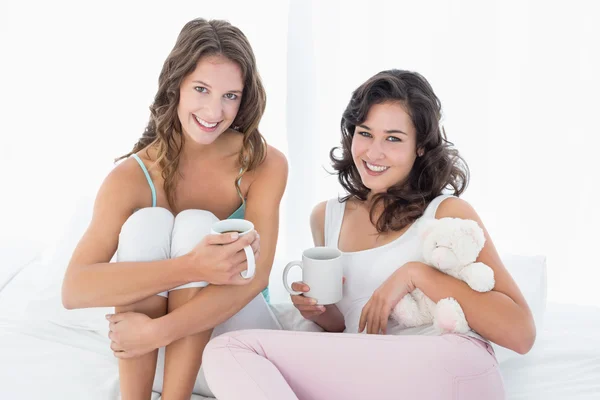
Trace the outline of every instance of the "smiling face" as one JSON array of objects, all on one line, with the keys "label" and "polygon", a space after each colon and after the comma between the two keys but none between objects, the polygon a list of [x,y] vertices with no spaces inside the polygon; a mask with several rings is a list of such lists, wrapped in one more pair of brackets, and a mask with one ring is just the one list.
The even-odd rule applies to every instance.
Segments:
[{"label": "smiling face", "polygon": [[185,78],[180,87],[180,98],[177,110],[184,136],[198,144],[209,144],[213,142],[230,127],[237,115],[241,102],[242,93],[244,88],[242,72],[238,64],[221,55],[203,57],[199,60],[194,71]]},{"label": "smiling face", "polygon": [[399,102],[387,102],[371,106],[364,121],[356,126],[353,137],[351,151],[354,163],[358,170],[363,184],[371,190],[371,194],[386,192],[388,188],[406,180],[412,168],[417,156],[416,141],[416,132],[410,116]]}]

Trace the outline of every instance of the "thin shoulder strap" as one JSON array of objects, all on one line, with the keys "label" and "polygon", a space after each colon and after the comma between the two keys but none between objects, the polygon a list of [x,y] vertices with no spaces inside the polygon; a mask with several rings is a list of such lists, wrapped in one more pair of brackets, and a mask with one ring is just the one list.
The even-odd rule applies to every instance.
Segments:
[{"label": "thin shoulder strap", "polygon": [[342,224],[345,207],[345,202],[340,203],[339,199],[337,197],[329,200],[326,205],[324,228],[324,236],[325,246],[330,247],[337,248]]},{"label": "thin shoulder strap", "polygon": [[141,160],[137,154],[132,154],[132,155],[136,160],[140,166],[143,171],[145,175],[151,190],[152,196],[152,207],[156,207],[156,192],[155,187],[148,171],[142,160]]},{"label": "thin shoulder strap", "polygon": [[[240,192],[238,192],[238,194],[240,197],[242,201],[242,205],[246,204],[245,203],[245,199],[242,194],[241,191],[241,187],[242,177],[241,175],[237,182],[238,187],[240,188]],[[240,174],[243,170],[241,167],[240,172]]]}]

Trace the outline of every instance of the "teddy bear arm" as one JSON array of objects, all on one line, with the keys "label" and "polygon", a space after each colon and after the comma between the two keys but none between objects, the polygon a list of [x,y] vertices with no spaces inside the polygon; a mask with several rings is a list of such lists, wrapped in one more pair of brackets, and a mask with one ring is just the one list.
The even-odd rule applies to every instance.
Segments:
[{"label": "teddy bear arm", "polygon": [[459,275],[460,279],[467,283],[473,290],[480,292],[487,292],[493,289],[495,283],[493,270],[485,264],[480,262],[476,262],[466,266],[466,267],[461,270]]},{"label": "teddy bear arm", "polygon": [[420,296],[418,289],[404,296],[394,308],[392,314],[392,318],[396,320],[402,327],[411,327],[423,325],[432,321],[432,315],[429,309],[425,307]]}]

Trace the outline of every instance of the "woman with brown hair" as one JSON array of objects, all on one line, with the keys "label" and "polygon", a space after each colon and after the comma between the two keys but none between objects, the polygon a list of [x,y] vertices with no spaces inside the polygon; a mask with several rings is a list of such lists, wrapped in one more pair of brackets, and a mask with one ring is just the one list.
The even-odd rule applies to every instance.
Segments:
[{"label": "woman with brown hair", "polygon": [[[342,300],[333,305],[319,306],[309,297],[294,294],[292,301],[304,318],[314,321],[327,333],[247,330],[225,334],[211,341],[204,354],[206,379],[219,400],[247,398],[258,399],[348,399],[499,400],[504,398],[503,382],[490,341],[523,354],[528,352],[535,340],[535,328],[530,310],[522,294],[504,266],[479,216],[467,202],[459,198],[468,183],[468,169],[455,148],[447,141],[440,124],[441,104],[427,80],[419,74],[411,71],[391,70],[378,73],[354,91],[342,118],[342,147],[331,152],[333,166],[348,196],[319,203],[313,211],[310,222],[315,245],[341,249],[345,281]],[[494,269],[495,286],[491,292],[477,293],[464,282],[441,272],[424,263],[419,229],[429,220],[446,217],[475,220],[485,233],[485,244],[477,259]],[[389,319],[392,310],[404,296],[417,288],[435,302],[452,296],[461,305],[471,330],[466,334],[443,334],[430,324],[409,328]],[[310,288],[302,282],[294,282],[292,289],[305,294]]]},{"label": "woman with brown hair", "polygon": [[[147,128],[133,149],[107,177],[98,191],[91,223],[74,251],[63,282],[63,303],[66,308],[116,306],[116,315],[109,315],[111,347],[119,361],[122,399],[150,399],[157,360],[157,349],[166,346],[163,397],[170,399],[189,399],[200,368],[203,350],[214,329],[237,315],[238,319],[224,330],[252,327],[274,328],[265,298],[278,235],[278,209],[287,181],[287,162],[282,153],[267,144],[257,128],[265,108],[266,98],[251,46],[242,31],[225,21],[194,19],[184,26],[160,73],[158,91],[150,108],[151,114]],[[212,235],[209,230],[214,222],[229,218],[246,219],[254,224],[255,230],[244,236],[234,233]],[[244,248],[250,244],[256,260],[256,274],[246,280],[240,273],[249,268]],[[116,262],[109,262],[116,251]]]}]

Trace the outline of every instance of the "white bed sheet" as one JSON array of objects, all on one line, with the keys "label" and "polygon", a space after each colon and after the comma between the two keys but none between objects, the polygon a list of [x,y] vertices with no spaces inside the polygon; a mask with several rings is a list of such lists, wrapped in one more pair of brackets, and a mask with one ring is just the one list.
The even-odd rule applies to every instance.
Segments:
[{"label": "white bed sheet", "polygon": [[[118,381],[117,360],[113,357],[108,345],[108,338],[93,332],[62,327],[47,321],[33,320],[25,314],[28,299],[39,283],[39,276],[34,276],[27,268],[10,282],[0,293],[0,399],[28,400],[32,399],[55,400],[85,399],[114,400],[118,399]],[[510,359],[501,364],[509,400],[600,400],[600,308],[591,307],[549,304],[544,320],[544,328],[539,332],[536,344],[529,354]],[[206,398],[194,395],[192,399],[201,400]],[[280,311],[290,306],[276,307]],[[156,393],[153,400],[161,398]]]},{"label": "white bed sheet", "polygon": [[554,304],[550,303],[547,308],[543,330],[538,333],[534,347],[527,355],[507,360],[500,364],[507,390],[509,400],[600,400],[600,309],[595,307]]},{"label": "white bed sheet", "polygon": [[[0,351],[2,355],[0,363],[0,399],[29,400],[69,400],[73,399],[106,400],[117,400],[119,388],[117,362],[108,346],[108,340],[95,333],[83,330],[74,330],[43,321],[8,321],[0,318]],[[191,400],[207,400],[204,396],[192,395]],[[152,399],[160,399],[160,393],[154,393]]]}]

